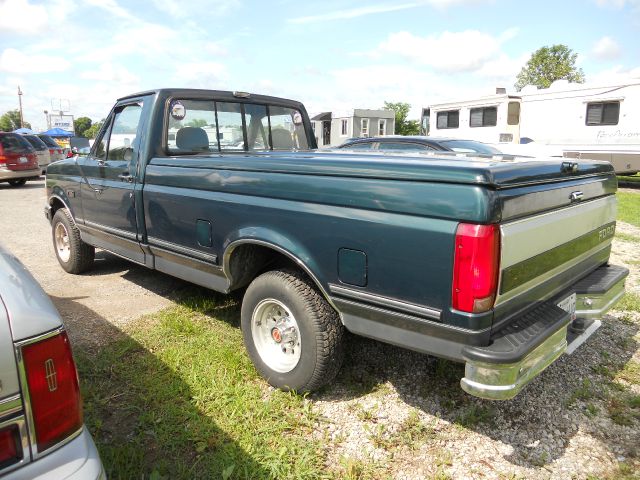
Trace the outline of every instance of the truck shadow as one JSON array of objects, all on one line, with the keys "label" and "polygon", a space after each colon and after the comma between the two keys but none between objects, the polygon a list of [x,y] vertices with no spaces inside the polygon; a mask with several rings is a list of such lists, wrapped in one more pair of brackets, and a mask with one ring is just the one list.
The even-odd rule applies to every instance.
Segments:
[{"label": "truck shadow", "polygon": [[84,404],[85,422],[95,440],[109,479],[152,478],[223,478],[223,471],[227,468],[228,478],[270,478],[270,474],[198,407],[190,387],[180,376],[142,345],[96,313],[79,302],[80,298],[51,297],[63,318],[72,343],[79,373]]},{"label": "truck shadow", "polygon": [[[620,374],[639,346],[634,337],[638,331],[638,325],[608,315],[601,328],[572,355],[564,355],[515,397],[507,401],[492,401],[475,398],[462,391],[458,382],[464,375],[464,366],[359,337],[351,337],[345,364],[336,381],[311,398],[326,401],[343,401],[371,395],[379,397],[384,402],[385,391],[391,384],[402,401],[432,417],[440,418],[450,423],[453,429],[448,429],[453,438],[468,429],[508,446],[496,448],[496,453],[512,464],[527,468],[543,467],[563,456],[578,431],[587,433],[607,448],[612,457],[640,458],[637,440],[640,436],[640,425],[630,407],[624,408],[624,398],[629,396],[612,380]],[[594,452],[584,452],[588,456]]]},{"label": "truck shadow", "polygon": [[[508,463],[527,468],[539,468],[561,458],[578,432],[586,432],[607,448],[612,457],[639,457],[640,451],[634,441],[640,434],[639,422],[625,413],[623,399],[626,394],[617,390],[613,379],[620,374],[639,346],[634,338],[639,327],[617,315],[607,317],[602,328],[572,355],[562,357],[545,371],[512,400],[497,402],[474,398],[461,391],[459,381],[464,375],[464,366],[349,334],[345,363],[336,380],[309,398],[329,402],[347,401],[378,393],[384,399],[384,385],[391,385],[404,403],[434,417],[443,419],[459,430],[469,429],[507,446],[500,454]],[[225,296],[159,272],[135,265],[105,252],[98,252],[96,266],[88,275],[105,275],[122,271],[124,279],[164,297],[175,301],[186,296],[226,298]],[[108,335],[124,335],[102,318],[91,320],[97,315],[90,310],[82,328],[92,331],[104,324]],[[232,295],[238,302],[235,312],[230,312],[228,323],[239,327],[239,304],[242,292]]]}]

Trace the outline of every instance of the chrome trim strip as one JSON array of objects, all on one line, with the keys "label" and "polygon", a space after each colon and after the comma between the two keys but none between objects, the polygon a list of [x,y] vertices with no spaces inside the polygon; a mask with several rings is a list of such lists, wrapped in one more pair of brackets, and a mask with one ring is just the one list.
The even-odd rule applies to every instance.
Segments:
[{"label": "chrome trim strip", "polygon": [[4,399],[0,400],[0,417],[9,416],[18,412],[22,410],[22,403],[20,394],[15,394],[15,395],[8,397]]},{"label": "chrome trim strip", "polygon": [[387,308],[340,298],[336,296],[336,300],[345,304],[354,306],[372,311],[380,312],[386,315],[391,315],[418,322],[425,325],[429,325],[442,330],[445,330],[467,334],[472,334],[477,336],[492,330],[492,326],[486,328],[475,330],[469,329],[440,322],[422,317],[417,316],[395,310],[390,310]]},{"label": "chrome trim strip", "polygon": [[148,245],[159,247],[171,253],[173,251],[187,256],[191,256],[215,264],[217,263],[217,255],[205,253],[188,247],[181,246],[181,245],[159,239],[155,237],[147,237]]},{"label": "chrome trim strip", "polygon": [[126,238],[137,242],[137,233],[132,233],[128,231],[112,227],[107,226],[86,220],[85,221],[85,226],[91,228],[98,230],[101,230],[110,234]]},{"label": "chrome trim strip", "polygon": [[429,318],[435,320],[441,320],[441,310],[429,307],[426,307],[403,301],[361,291],[330,283],[329,288],[332,293],[344,297],[370,303],[376,306],[393,309],[402,312]]},{"label": "chrome trim strip", "polygon": [[29,439],[24,416],[20,416],[4,421],[0,421],[0,429],[13,425],[17,425],[19,432],[22,451],[22,460],[5,468],[0,470],[0,476],[31,462],[31,457],[29,449]]}]

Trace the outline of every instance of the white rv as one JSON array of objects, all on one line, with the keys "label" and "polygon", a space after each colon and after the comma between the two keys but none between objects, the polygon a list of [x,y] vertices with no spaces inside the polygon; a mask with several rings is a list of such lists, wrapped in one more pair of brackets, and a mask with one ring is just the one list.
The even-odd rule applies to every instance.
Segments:
[{"label": "white rv", "polygon": [[595,85],[589,84],[575,84],[557,80],[547,90],[529,86],[517,94],[511,95],[504,93],[471,100],[442,103],[423,109],[422,128],[431,135],[470,139],[495,144],[505,153],[532,155],[550,155],[577,158],[608,160],[613,164],[617,173],[627,173],[640,171],[640,79],[634,79],[627,82]]}]

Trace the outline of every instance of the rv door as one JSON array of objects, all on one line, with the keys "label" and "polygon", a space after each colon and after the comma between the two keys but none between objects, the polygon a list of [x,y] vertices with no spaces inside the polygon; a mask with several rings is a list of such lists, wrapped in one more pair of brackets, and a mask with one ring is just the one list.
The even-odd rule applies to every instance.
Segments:
[{"label": "rv door", "polygon": [[500,133],[500,143],[520,143],[520,100],[510,99],[507,105],[507,118],[506,133]]}]

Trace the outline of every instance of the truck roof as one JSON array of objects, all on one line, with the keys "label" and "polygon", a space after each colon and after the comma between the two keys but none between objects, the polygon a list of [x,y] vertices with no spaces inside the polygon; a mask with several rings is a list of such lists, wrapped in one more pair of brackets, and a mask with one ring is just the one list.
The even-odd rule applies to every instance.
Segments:
[{"label": "truck roof", "polygon": [[299,109],[302,107],[302,103],[294,100],[279,97],[267,96],[245,92],[202,89],[178,88],[160,88],[134,93],[118,98],[118,102],[128,99],[142,96],[155,95],[166,98],[171,97],[196,98],[209,98],[213,97],[226,100],[244,100],[249,101],[253,100],[262,103],[272,103],[290,106]]}]

